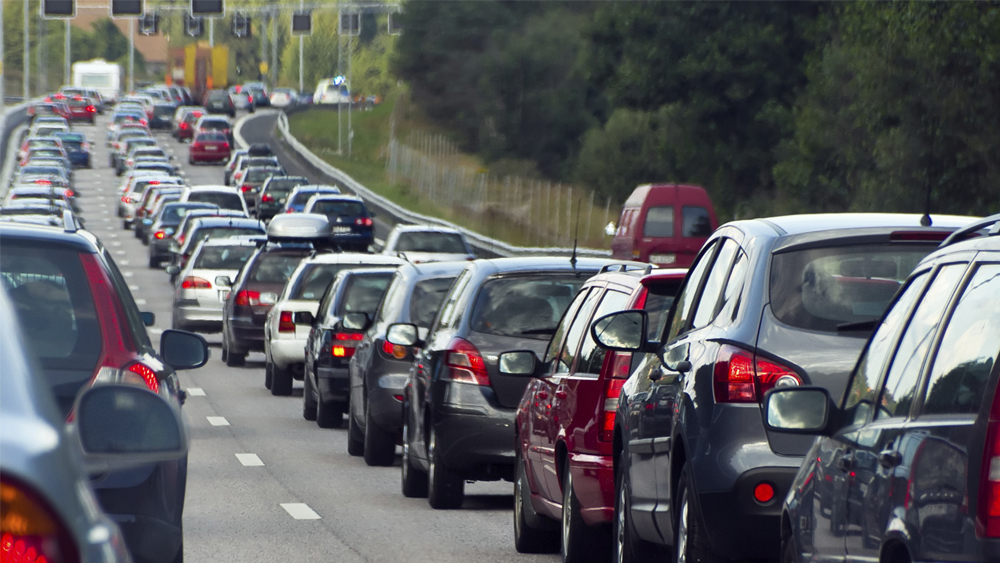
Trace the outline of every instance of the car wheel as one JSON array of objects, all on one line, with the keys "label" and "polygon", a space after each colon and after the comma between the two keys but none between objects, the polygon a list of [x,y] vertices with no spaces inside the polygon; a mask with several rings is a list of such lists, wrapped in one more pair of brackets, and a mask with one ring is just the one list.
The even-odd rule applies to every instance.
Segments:
[{"label": "car wheel", "polygon": [[364,446],[364,459],[367,465],[372,466],[390,466],[394,462],[396,438],[393,434],[384,430],[378,426],[372,418],[371,413],[371,408],[366,409],[365,441]]},{"label": "car wheel", "polygon": [[573,487],[573,477],[567,461],[562,482],[563,496],[561,527],[561,554],[563,563],[582,563],[594,560],[608,560],[610,553],[610,530],[605,526],[590,527],[584,522],[581,515],[581,506]]},{"label": "car wheel", "polygon": [[641,561],[651,560],[656,556],[654,547],[649,543],[641,539],[635,531],[631,519],[631,494],[630,485],[627,475],[627,455],[622,451],[619,460],[616,481],[616,492],[615,511],[613,523],[613,556],[612,560],[618,563],[635,563]]},{"label": "car wheel", "polygon": [[676,497],[679,501],[675,523],[675,563],[711,563],[712,559],[709,549],[708,540],[704,532],[697,496],[692,487],[690,467],[686,463],[680,475]]},{"label": "car wheel", "polygon": [[317,411],[317,402],[312,398],[313,392],[309,374],[305,373],[303,377],[303,418],[308,421],[313,421],[316,419]]},{"label": "car wheel", "polygon": [[124,220],[122,222],[122,229],[125,230],[129,230],[131,226],[131,222]]},{"label": "car wheel", "polygon": [[230,346],[224,351],[226,365],[230,367],[239,367],[245,365],[246,352],[237,350]]},{"label": "car wheel", "polygon": [[271,394],[274,396],[287,396],[291,394],[293,385],[292,373],[290,369],[285,369],[279,368],[275,363],[268,361],[271,366],[272,375]]},{"label": "car wheel", "polygon": [[364,437],[356,426],[353,413],[350,409],[348,412],[348,425],[347,448],[349,455],[354,456],[362,456],[364,452]]},{"label": "car wheel", "polygon": [[172,562],[173,563],[183,563],[184,556],[183,539],[180,545],[176,554]]},{"label": "car wheel", "polygon": [[190,155],[188,160],[189,164],[190,165],[194,165],[195,163],[192,157]]},{"label": "car wheel", "polygon": [[273,366],[270,362],[265,362],[265,379],[264,384],[266,389],[270,390],[272,386],[273,380],[273,374],[272,370]]},{"label": "car wheel", "polygon": [[411,448],[410,450],[409,415],[408,410],[404,407],[403,438],[403,451],[401,467],[401,491],[404,496],[410,498],[426,498],[428,494],[428,475],[414,466],[410,458]]},{"label": "car wheel", "polygon": [[441,459],[437,444],[436,431],[432,428],[430,437],[429,450],[429,484],[428,499],[431,507],[437,509],[455,509],[460,508],[464,500],[464,480],[460,474],[445,467]]},{"label": "car wheel", "polygon": [[[228,348],[224,334],[223,335],[223,341],[222,339],[220,358],[222,362],[226,363],[228,359]],[[225,328],[223,326],[223,333],[225,332]]]},{"label": "car wheel", "polygon": [[555,522],[545,518],[535,513],[530,502],[530,490],[520,450],[520,444],[516,444],[515,449],[514,512],[514,540],[516,550],[520,553],[553,553],[559,550],[560,537],[556,530]]},{"label": "car wheel", "polygon": [[781,563],[798,563],[798,556],[793,536],[790,536],[782,540],[782,546]]},{"label": "car wheel", "polygon": [[150,256],[148,260],[148,267],[153,269],[157,269],[159,268],[161,263],[160,259],[154,256]]}]

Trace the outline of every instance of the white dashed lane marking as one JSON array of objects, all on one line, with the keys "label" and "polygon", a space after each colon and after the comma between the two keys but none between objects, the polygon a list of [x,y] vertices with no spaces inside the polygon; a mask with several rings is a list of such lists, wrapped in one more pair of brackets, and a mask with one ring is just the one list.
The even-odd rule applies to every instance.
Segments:
[{"label": "white dashed lane marking", "polygon": [[134,292],[139,290],[139,286],[135,285],[131,285],[130,284],[129,289]]},{"label": "white dashed lane marking", "polygon": [[312,520],[318,519],[322,518],[305,503],[283,503],[279,505],[290,515],[297,520]]},{"label": "white dashed lane marking", "polygon": [[250,453],[237,453],[235,455],[239,461],[243,466],[249,467],[264,466],[263,462],[256,454]]},{"label": "white dashed lane marking", "polygon": [[209,423],[213,426],[229,426],[230,424],[227,419],[223,417],[213,416],[208,416],[207,419]]},{"label": "white dashed lane marking", "polygon": [[201,388],[188,388],[187,391],[188,396],[206,396],[206,395],[205,391]]},{"label": "white dashed lane marking", "polygon": [[141,299],[135,299],[135,303],[138,305],[144,305],[148,303],[145,301],[147,300],[139,298]]}]

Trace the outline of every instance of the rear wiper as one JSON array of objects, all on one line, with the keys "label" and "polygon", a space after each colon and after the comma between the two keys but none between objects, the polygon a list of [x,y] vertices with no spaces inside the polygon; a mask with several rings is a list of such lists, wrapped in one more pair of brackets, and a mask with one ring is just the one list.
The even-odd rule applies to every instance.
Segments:
[{"label": "rear wiper", "polygon": [[838,332],[863,331],[872,331],[879,323],[880,319],[874,318],[876,319],[872,319],[861,321],[848,323],[838,324],[837,327]]},{"label": "rear wiper", "polygon": [[522,335],[547,334],[551,335],[555,333],[557,327],[552,327],[548,328],[544,328],[532,329],[518,332]]}]

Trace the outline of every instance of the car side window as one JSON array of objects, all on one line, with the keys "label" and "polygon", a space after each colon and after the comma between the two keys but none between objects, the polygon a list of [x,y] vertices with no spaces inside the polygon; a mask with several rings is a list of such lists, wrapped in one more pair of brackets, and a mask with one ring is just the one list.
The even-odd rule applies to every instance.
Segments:
[{"label": "car side window", "polygon": [[738,251],[724,288],[718,314],[716,316],[716,326],[728,326],[735,322],[740,309],[742,294],[749,268],[749,259],[742,249]]},{"label": "car side window", "polygon": [[553,360],[561,351],[565,338],[570,326],[576,317],[577,311],[590,292],[590,288],[583,288],[574,298],[567,309],[550,341],[548,348],[544,357],[544,362],[547,363]]},{"label": "car side window", "polygon": [[386,322],[391,313],[399,309],[404,301],[405,297],[406,284],[401,274],[395,273],[387,291],[382,300],[379,306],[378,318],[379,322]]},{"label": "car side window", "polygon": [[608,351],[598,346],[591,334],[590,328],[592,321],[612,313],[623,310],[627,305],[629,296],[621,291],[608,290],[605,294],[591,319],[586,322],[584,328],[584,339],[578,355],[579,359],[576,368],[576,374],[591,374],[595,376],[599,375],[606,355]]},{"label": "car side window", "polygon": [[716,241],[711,241],[708,246],[700,255],[697,262],[692,268],[689,273],[684,287],[674,303],[674,314],[670,321],[668,334],[661,342],[668,343],[675,339],[687,326],[702,281],[714,257],[716,248]]},{"label": "car side window", "polygon": [[922,410],[922,414],[972,414],[978,411],[983,397],[987,394],[986,386],[1000,350],[996,335],[1000,333],[1000,264],[986,264],[979,267],[959,300],[944,332],[939,349],[929,376],[926,399]]},{"label": "car side window", "polygon": [[853,378],[847,389],[844,404],[845,411],[854,411],[850,417],[854,424],[861,424],[870,419],[884,365],[902,323],[908,314],[916,298],[921,292],[929,276],[926,271],[913,277],[892,306],[882,322],[875,331],[854,372]]},{"label": "car side window", "polygon": [[317,324],[323,324],[328,317],[332,315],[331,307],[334,296],[336,295],[340,280],[342,280],[342,276],[338,276],[333,283],[332,283],[327,287],[318,307],[316,320]]},{"label": "car side window", "polygon": [[920,373],[930,346],[947,305],[966,268],[966,264],[954,264],[941,267],[917,306],[909,323],[902,335],[890,365],[887,377],[880,399],[876,419],[907,416],[914,397]]},{"label": "car side window", "polygon": [[735,257],[739,249],[739,245],[731,239],[725,239],[706,281],[705,286],[695,312],[693,328],[700,328],[708,325],[714,320],[719,309],[720,299],[724,285],[729,278],[730,271]]},{"label": "car side window", "polygon": [[554,375],[570,372],[574,365],[581,342],[587,330],[591,316],[603,292],[599,288],[595,288],[588,295],[584,301],[569,328],[564,344],[561,349],[555,365]]},{"label": "car side window", "polygon": [[124,310],[126,323],[133,342],[138,349],[152,350],[152,345],[149,338],[139,310],[126,281],[109,253],[106,249],[103,255],[108,266],[108,273],[116,292],[119,296]]},{"label": "car side window", "polygon": [[445,329],[453,323],[452,317],[461,316],[454,314],[456,310],[456,302],[462,294],[471,277],[469,270],[463,270],[454,284],[445,301],[438,316],[438,322],[435,323],[436,329]]}]

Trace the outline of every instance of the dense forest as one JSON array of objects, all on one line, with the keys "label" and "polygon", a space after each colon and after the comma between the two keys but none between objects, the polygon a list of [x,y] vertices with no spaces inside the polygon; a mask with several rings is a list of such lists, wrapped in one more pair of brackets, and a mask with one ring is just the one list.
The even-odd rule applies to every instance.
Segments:
[{"label": "dense forest", "polygon": [[690,181],[707,187],[724,217],[810,211],[924,211],[983,214],[1000,210],[1000,4],[993,2],[447,2],[411,0],[405,3],[403,27],[390,67],[409,84],[414,100],[432,117],[449,128],[464,148],[488,160],[523,159],[549,178],[579,182],[620,201],[639,183],[653,181]]}]

